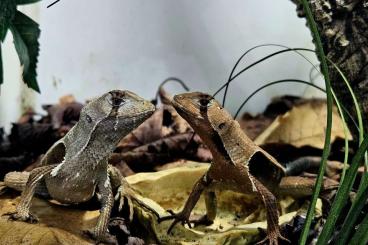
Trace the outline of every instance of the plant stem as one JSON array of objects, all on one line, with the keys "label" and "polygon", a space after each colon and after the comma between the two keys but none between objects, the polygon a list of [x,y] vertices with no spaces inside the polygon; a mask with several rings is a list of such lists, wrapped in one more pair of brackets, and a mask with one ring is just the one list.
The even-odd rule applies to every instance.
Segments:
[{"label": "plant stem", "polygon": [[302,0],[302,4],[306,15],[307,21],[310,27],[312,34],[314,40],[316,45],[316,51],[321,63],[321,70],[323,74],[325,79],[325,83],[327,99],[327,121],[325,137],[325,143],[322,155],[322,158],[316,183],[312,197],[311,203],[308,210],[305,223],[302,232],[299,244],[303,245],[306,244],[314,212],[315,207],[320,191],[322,185],[323,177],[325,171],[326,163],[330,150],[331,129],[332,123],[332,105],[333,101],[332,96],[330,81],[326,59],[323,49],[321,40],[318,31],[317,26],[314,20],[313,15],[308,4],[307,0]]}]

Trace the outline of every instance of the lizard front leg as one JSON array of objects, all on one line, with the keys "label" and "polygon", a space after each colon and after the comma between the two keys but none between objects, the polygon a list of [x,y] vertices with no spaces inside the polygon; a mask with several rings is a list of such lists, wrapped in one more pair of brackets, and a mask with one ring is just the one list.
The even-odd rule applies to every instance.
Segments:
[{"label": "lizard front leg", "polygon": [[182,211],[176,214],[172,211],[171,210],[167,211],[171,213],[171,215],[159,218],[158,222],[160,223],[161,222],[167,220],[174,219],[173,223],[169,226],[168,233],[172,232],[171,231],[178,222],[180,222],[184,225],[186,223],[191,227],[189,219],[190,214],[193,209],[198,201],[203,191],[209,186],[212,181],[207,175],[207,173],[206,173],[195,183],[194,187],[191,192],[189,198],[188,198]]},{"label": "lizard front leg", "polygon": [[256,244],[262,244],[267,242],[268,241],[270,245],[277,245],[279,239],[289,242],[289,240],[285,238],[281,235],[279,226],[278,222],[279,220],[279,216],[277,202],[276,197],[259,181],[251,175],[249,173],[249,177],[253,183],[256,189],[257,194],[258,194],[265,206],[266,211],[267,215],[267,237],[263,240]]},{"label": "lizard front leg", "polygon": [[37,222],[38,219],[29,212],[30,207],[32,198],[35,192],[36,187],[39,182],[45,175],[50,173],[57,165],[58,164],[53,164],[55,165],[49,165],[36,168],[31,171],[24,190],[23,191],[21,196],[21,200],[16,209],[16,212],[11,214],[10,219],[30,222],[33,223]]},{"label": "lizard front leg", "polygon": [[217,200],[215,192],[211,190],[205,190],[204,196],[205,195],[206,214],[196,220],[190,220],[190,223],[193,223],[195,226],[200,225],[205,225],[207,226],[213,224],[215,217],[216,219],[217,209]]},{"label": "lizard front leg", "polygon": [[114,203],[114,199],[111,185],[109,176],[106,174],[107,175],[100,179],[97,186],[98,190],[101,195],[101,204],[100,215],[98,219],[97,223],[91,235],[99,242],[104,242],[108,243],[117,244],[117,242],[116,238],[111,235],[108,234],[107,229],[108,223],[113,205]]}]

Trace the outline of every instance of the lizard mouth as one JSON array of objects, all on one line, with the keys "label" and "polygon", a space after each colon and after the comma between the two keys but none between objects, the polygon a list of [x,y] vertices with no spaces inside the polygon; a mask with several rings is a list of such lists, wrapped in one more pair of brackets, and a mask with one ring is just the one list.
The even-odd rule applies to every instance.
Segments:
[{"label": "lizard mouth", "polygon": [[175,100],[175,96],[173,100],[172,99],[172,104],[173,106],[181,116],[182,115],[188,114],[188,112],[185,108],[184,106],[183,106]]},{"label": "lizard mouth", "polygon": [[172,103],[173,106],[179,114],[179,115],[183,117],[183,118],[194,117],[198,118],[198,115],[194,112],[193,112],[186,107],[181,104],[179,103],[181,102],[176,101],[174,96],[174,100],[173,98]]},{"label": "lizard mouth", "polygon": [[122,115],[121,117],[124,117],[126,119],[141,118],[144,117],[148,117],[152,115],[153,114],[155,110],[148,110],[141,112],[131,116],[126,116]]}]

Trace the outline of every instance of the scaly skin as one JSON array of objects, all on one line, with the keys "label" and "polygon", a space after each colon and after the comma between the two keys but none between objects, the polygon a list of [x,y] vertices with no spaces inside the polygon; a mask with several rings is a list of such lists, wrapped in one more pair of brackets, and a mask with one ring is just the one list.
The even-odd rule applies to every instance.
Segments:
[{"label": "scaly skin", "polygon": [[[29,221],[33,222],[38,220],[29,212],[31,200],[36,190],[46,190],[51,198],[66,204],[74,204],[88,201],[95,195],[96,189],[101,196],[101,213],[92,235],[97,241],[116,243],[116,239],[107,233],[107,226],[114,200],[114,194],[123,204],[125,196],[130,204],[132,200],[136,200],[134,193],[117,169],[112,166],[108,165],[108,158],[120,140],[153,114],[155,109],[152,104],[129,91],[114,90],[104,94],[90,102],[82,109],[78,123],[61,139],[50,148],[42,159],[41,166],[31,171],[20,201],[15,213],[11,217],[16,220]],[[15,173],[9,173],[5,178],[5,184],[12,186],[11,181],[15,181],[14,177]]]},{"label": "scaly skin", "polygon": [[[223,109],[219,103],[211,96],[200,92],[196,92],[177,95],[173,99],[172,104],[181,116],[186,119],[209,148],[213,156],[213,162],[210,168],[197,182],[194,186],[186,203],[182,211],[176,214],[170,211],[171,215],[159,219],[160,222],[165,220],[174,219],[174,221],[170,227],[168,233],[178,222],[187,223],[190,227],[190,223],[211,225],[216,216],[216,198],[214,189],[218,188],[231,190],[254,196],[258,196],[265,206],[267,214],[267,236],[261,243],[268,241],[271,244],[278,244],[279,240],[287,240],[280,233],[278,221],[279,214],[278,211],[277,201],[273,193],[280,192],[279,185],[282,179],[282,189],[287,191],[291,194],[296,191],[301,190],[311,190],[311,185],[314,186],[314,181],[309,181],[299,182],[305,184],[310,182],[309,189],[304,186],[295,186],[294,178],[291,183],[284,177],[286,173],[286,169],[281,165],[271,156],[248,138],[238,124],[227,111]],[[203,217],[198,220],[192,221],[189,220],[190,213],[196,204],[202,192],[204,192],[207,212]]]}]

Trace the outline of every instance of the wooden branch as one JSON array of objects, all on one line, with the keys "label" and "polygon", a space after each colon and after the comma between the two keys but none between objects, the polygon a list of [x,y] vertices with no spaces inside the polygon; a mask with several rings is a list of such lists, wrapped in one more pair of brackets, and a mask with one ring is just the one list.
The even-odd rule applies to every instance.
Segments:
[{"label": "wooden branch", "polygon": [[[326,56],[336,64],[340,68],[347,78],[355,93],[360,104],[363,115],[363,122],[365,125],[365,131],[368,132],[368,0],[309,0],[311,8],[318,26]],[[342,103],[349,111],[354,112],[355,108],[349,92],[343,80],[332,64],[329,64],[329,68],[331,84]],[[302,7],[298,0],[292,0],[297,6],[297,13],[299,17],[305,17]],[[349,122],[349,127],[356,139],[358,134],[354,125]]]}]

